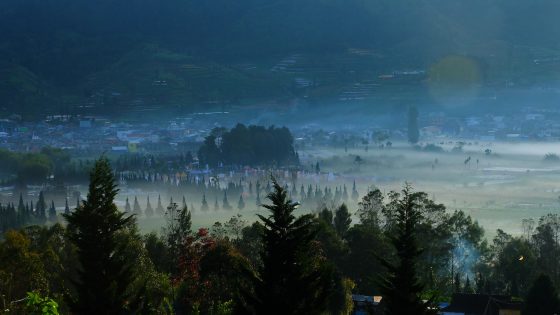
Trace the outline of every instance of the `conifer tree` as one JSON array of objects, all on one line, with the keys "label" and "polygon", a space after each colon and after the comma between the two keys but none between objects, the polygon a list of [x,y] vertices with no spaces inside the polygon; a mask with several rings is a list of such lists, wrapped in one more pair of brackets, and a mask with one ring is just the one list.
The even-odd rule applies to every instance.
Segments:
[{"label": "conifer tree", "polygon": [[224,191],[223,206],[222,204],[223,209],[228,210],[232,208],[230,204],[229,203],[227,195],[227,191]]},{"label": "conifer tree", "polygon": [[30,219],[26,210],[24,203],[22,194],[20,193],[17,210],[17,212],[19,224],[21,226],[25,225],[29,220]]},{"label": "conifer tree", "polygon": [[151,205],[150,200],[148,195],[147,198],[145,213],[145,216],[148,218],[152,217],[154,215],[154,211]]},{"label": "conifer tree", "polygon": [[255,289],[256,296],[254,308],[256,314],[320,314],[326,311],[332,280],[330,269],[317,258],[311,249],[311,245],[317,231],[312,215],[305,215],[295,218],[294,212],[298,205],[287,198],[287,192],[273,179],[274,190],[266,197],[271,201],[271,205],[262,205],[271,212],[267,217],[258,215],[265,227],[263,237],[264,248],[261,255],[263,266],[260,272],[260,280]]},{"label": "conifer tree", "polygon": [[237,210],[241,210],[244,209],[245,205],[245,203],[243,199],[243,195],[240,195],[240,196],[237,207],[239,209]]},{"label": "conifer tree", "polygon": [[261,204],[260,194],[257,190],[256,202],[255,200],[257,206],[260,206]]},{"label": "conifer tree", "polygon": [[416,268],[416,264],[421,251],[418,247],[416,237],[416,226],[421,215],[418,209],[420,205],[422,193],[415,193],[411,191],[411,187],[406,185],[402,192],[402,198],[396,201],[395,210],[395,231],[390,240],[396,250],[396,256],[397,260],[394,264],[384,258],[380,257],[381,262],[388,269],[387,277],[383,278],[380,284],[380,288],[385,306],[385,314],[390,315],[417,314],[417,315],[430,314],[435,314],[428,307],[431,302],[423,302],[421,295],[424,286],[419,282]]},{"label": "conifer tree", "polygon": [[44,199],[44,195],[42,191],[41,191],[39,195],[39,198],[36,205],[36,216],[40,223],[45,223],[47,219],[46,212],[46,207],[47,207],[46,203]]},{"label": "conifer tree", "polygon": [[419,138],[418,115],[418,111],[415,106],[411,106],[408,111],[408,140],[411,144],[415,144],[418,142]]},{"label": "conifer tree", "polygon": [[126,198],[125,207],[125,212],[127,213],[131,213],[132,210],[130,205],[128,197]]},{"label": "conifer tree", "polygon": [[214,206],[214,210],[216,211],[220,210],[220,209],[217,197],[216,196]]},{"label": "conifer tree", "polygon": [[161,198],[160,194],[159,196],[158,194],[158,200],[156,210],[157,215],[162,216],[164,215],[165,211],[162,205]]},{"label": "conifer tree", "polygon": [[333,225],[335,230],[340,237],[343,238],[345,237],[350,227],[352,221],[350,212],[345,204],[343,204],[335,211],[335,215],[333,221]]},{"label": "conifer tree", "polygon": [[125,213],[119,212],[114,202],[115,197],[118,191],[108,159],[103,157],[96,161],[90,174],[90,182],[87,198],[80,207],[70,214],[64,216],[68,222],[68,231],[70,240],[76,245],[80,266],[76,283],[77,299],[70,304],[74,314],[122,314],[131,313],[135,311],[128,308],[135,293],[130,291],[133,278],[130,264],[122,259],[122,252],[123,248],[119,246],[117,238],[119,233],[127,228],[134,220],[132,216],[125,217]]},{"label": "conifer tree", "polygon": [[352,194],[352,198],[355,202],[356,201],[359,199],[359,194],[357,190],[355,181],[353,183]]},{"label": "conifer tree", "polygon": [[70,214],[70,209],[68,203],[68,198],[66,198],[65,201],[65,205],[64,214]]},{"label": "conifer tree", "polygon": [[204,192],[203,196],[201,208],[202,211],[207,211],[209,209],[208,202],[207,202],[205,193]]},{"label": "conifer tree", "polygon": [[134,200],[133,209],[133,213],[138,217],[142,215],[142,210],[139,204],[137,197],[135,196]]},{"label": "conifer tree", "polygon": [[53,221],[57,221],[57,215],[55,205],[53,200],[51,200],[51,205],[49,209],[49,220],[55,222]]}]

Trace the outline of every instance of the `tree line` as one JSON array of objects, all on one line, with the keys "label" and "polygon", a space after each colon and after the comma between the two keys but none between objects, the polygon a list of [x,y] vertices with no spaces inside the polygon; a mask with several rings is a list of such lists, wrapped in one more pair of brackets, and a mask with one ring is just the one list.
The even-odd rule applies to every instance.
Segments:
[{"label": "tree line", "polygon": [[[140,234],[133,213],[119,211],[114,203],[118,188],[108,160],[103,158],[96,162],[91,173],[87,198],[74,210],[63,215],[67,225],[56,224],[49,226],[34,225],[5,232],[0,247],[0,305],[5,313],[24,314],[37,305],[56,305],[57,312],[80,314],[349,314],[352,309],[351,293],[381,295],[385,314],[432,314],[436,302],[449,300],[451,294],[458,292],[509,294],[525,300],[528,314],[542,314],[558,306],[556,288],[560,279],[559,244],[560,218],[556,215],[548,215],[537,221],[524,221],[524,235],[515,237],[499,231],[490,244],[485,238],[483,229],[471,217],[460,211],[448,212],[442,204],[437,204],[424,193],[405,185],[402,190],[383,194],[379,189],[371,189],[360,201],[355,217],[345,204],[332,208],[326,207],[317,213],[301,214],[298,203],[290,200],[288,191],[274,180],[258,220],[250,224],[239,215],[222,224],[218,222],[209,228],[193,229],[190,208],[172,203],[165,211],[165,225],[160,233]],[[550,302],[540,303],[544,296]]]},{"label": "tree line", "polygon": [[242,124],[238,124],[229,131],[222,128],[217,128],[212,131],[210,135],[206,137],[203,144],[199,149],[198,156],[201,168],[205,165],[212,167],[228,165],[243,166],[258,166],[273,165],[277,166],[288,165],[297,165],[299,159],[293,145],[294,139],[289,129],[285,127],[279,128],[272,126],[266,128],[262,126],[246,126]]}]

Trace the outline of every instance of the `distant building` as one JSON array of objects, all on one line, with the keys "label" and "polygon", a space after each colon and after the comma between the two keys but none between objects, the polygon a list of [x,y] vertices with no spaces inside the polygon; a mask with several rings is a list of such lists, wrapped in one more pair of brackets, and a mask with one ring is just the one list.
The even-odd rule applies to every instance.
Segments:
[{"label": "distant building", "polygon": [[521,315],[522,303],[517,301],[513,301],[510,296],[478,294],[469,294],[455,293],[452,298],[451,304],[441,310],[441,315]]}]

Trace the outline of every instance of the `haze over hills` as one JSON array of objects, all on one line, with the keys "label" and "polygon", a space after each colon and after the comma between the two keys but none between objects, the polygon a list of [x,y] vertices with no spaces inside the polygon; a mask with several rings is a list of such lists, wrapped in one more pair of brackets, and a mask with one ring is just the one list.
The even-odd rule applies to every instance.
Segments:
[{"label": "haze over hills", "polygon": [[[218,108],[259,104],[290,104],[296,98],[311,103],[353,101],[390,100],[395,95],[428,103],[434,98],[426,82],[435,82],[442,76],[455,90],[477,86],[477,97],[492,96],[508,86],[518,89],[555,86],[560,59],[560,26],[556,16],[560,9],[560,2],[551,0],[524,1],[398,0],[169,0],[97,1],[75,0],[4,0],[0,5],[0,114],[18,113],[30,117],[51,113],[76,113],[88,108],[103,113],[107,111],[154,108],[197,110],[212,104]],[[466,58],[445,60],[455,54]]]}]

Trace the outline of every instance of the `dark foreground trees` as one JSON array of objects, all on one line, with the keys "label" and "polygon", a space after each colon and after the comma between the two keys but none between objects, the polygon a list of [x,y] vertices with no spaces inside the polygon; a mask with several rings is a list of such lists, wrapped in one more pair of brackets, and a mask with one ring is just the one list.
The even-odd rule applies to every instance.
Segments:
[{"label": "dark foreground trees", "polygon": [[549,276],[545,275],[540,275],[535,281],[530,289],[526,299],[525,309],[523,313],[525,315],[548,315],[557,314],[560,309],[560,301],[558,293]]},{"label": "dark foreground trees", "polygon": [[403,188],[401,198],[395,201],[394,226],[394,234],[389,237],[396,250],[396,260],[392,262],[385,258],[380,258],[388,271],[387,275],[383,280],[380,288],[383,296],[383,303],[385,306],[385,314],[390,315],[415,314],[419,315],[426,314],[437,314],[429,309],[429,302],[424,302],[421,297],[424,288],[419,279],[417,269],[417,265],[421,252],[418,246],[416,236],[417,225],[420,219],[420,203],[423,198],[423,193],[418,193],[412,192],[411,187],[407,185]]},{"label": "dark foreground trees", "polygon": [[87,199],[73,213],[64,216],[68,222],[68,231],[70,240],[76,245],[80,266],[79,275],[76,285],[77,299],[71,302],[71,309],[78,314],[120,314],[129,313],[135,310],[133,305],[134,295],[130,290],[133,279],[131,261],[123,261],[123,246],[118,241],[119,233],[123,232],[129,224],[134,223],[133,218],[118,211],[113,199],[118,192],[109,162],[106,158],[102,158],[96,162],[91,174]]},{"label": "dark foreground trees", "polygon": [[320,314],[326,311],[334,284],[333,277],[333,269],[320,258],[313,246],[313,241],[316,235],[316,227],[312,215],[304,215],[296,218],[294,212],[298,205],[287,198],[287,191],[274,181],[274,191],[267,196],[272,204],[262,206],[270,211],[270,215],[266,217],[259,214],[259,217],[264,224],[264,234],[263,239],[264,247],[261,255],[263,266],[260,271],[260,278],[255,288],[255,295],[249,306],[250,310],[256,314]]}]

